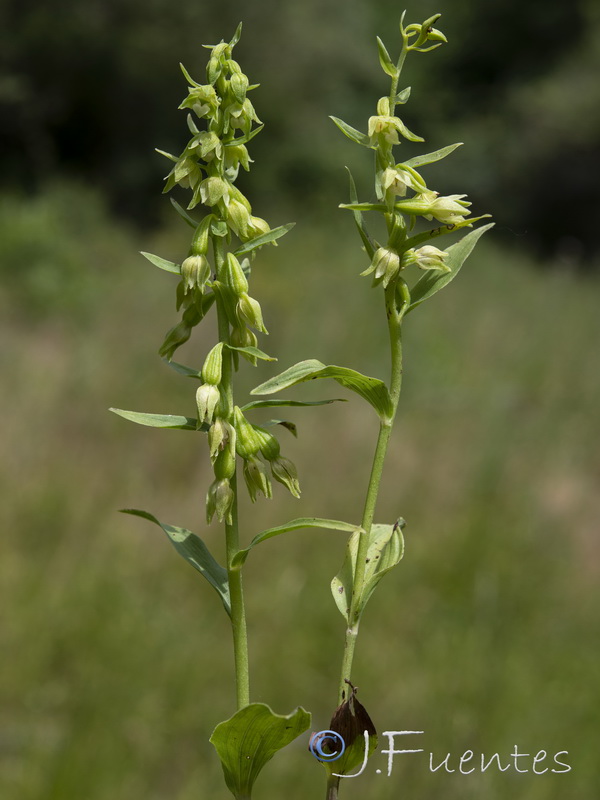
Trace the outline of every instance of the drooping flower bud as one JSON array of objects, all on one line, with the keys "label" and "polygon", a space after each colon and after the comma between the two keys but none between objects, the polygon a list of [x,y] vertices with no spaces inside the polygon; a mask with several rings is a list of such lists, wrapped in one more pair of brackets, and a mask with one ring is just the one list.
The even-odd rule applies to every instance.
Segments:
[{"label": "drooping flower bud", "polygon": [[218,455],[227,447],[235,446],[235,441],[236,435],[234,427],[220,416],[217,416],[210,428],[208,432],[208,438],[211,462],[214,462]]},{"label": "drooping flower bud", "polygon": [[377,283],[381,281],[385,288],[393,278],[396,277],[400,269],[400,258],[398,252],[392,248],[386,247],[380,247],[374,254],[370,267],[360,274],[363,276],[374,272],[374,279]]},{"label": "drooping flower bud", "polygon": [[297,471],[295,465],[288,459],[282,456],[279,456],[270,461],[271,469],[273,477],[287,488],[294,497],[300,498],[300,488]]},{"label": "drooping flower bud", "polygon": [[257,457],[251,457],[244,461],[243,473],[247,488],[252,502],[256,501],[259,491],[268,499],[272,498],[272,486],[263,464]]},{"label": "drooping flower bud", "polygon": [[204,421],[211,425],[215,411],[220,398],[220,393],[218,387],[212,384],[205,383],[198,388],[196,394],[196,402],[198,414],[198,419],[201,425]]},{"label": "drooping flower bud", "polygon": [[444,272],[451,271],[449,266],[445,263],[448,253],[428,244],[416,250],[412,249],[405,252],[402,259],[402,269],[415,263],[420,269],[427,270],[436,270]]},{"label": "drooping flower bud", "polygon": [[268,223],[262,218],[251,215],[248,222],[248,230],[251,239],[261,235],[268,233],[271,229]]},{"label": "drooping flower bud", "polygon": [[205,255],[191,255],[184,260],[181,266],[184,296],[196,289],[202,292],[210,277],[211,272],[209,263]]},{"label": "drooping flower bud", "polygon": [[257,330],[264,333],[268,333],[263,322],[261,307],[257,300],[254,299],[244,292],[239,297],[236,309],[236,314],[239,321],[251,326]]},{"label": "drooping flower bud", "polygon": [[209,487],[206,498],[206,506],[207,524],[211,522],[213,517],[216,513],[219,522],[225,522],[232,525],[232,518],[231,513],[235,497],[230,485],[229,480],[225,479],[216,479]]}]

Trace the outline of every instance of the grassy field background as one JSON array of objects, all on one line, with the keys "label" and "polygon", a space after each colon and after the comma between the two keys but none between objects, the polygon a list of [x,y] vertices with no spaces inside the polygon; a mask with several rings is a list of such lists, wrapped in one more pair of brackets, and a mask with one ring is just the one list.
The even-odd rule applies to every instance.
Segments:
[{"label": "grassy field background", "polygon": [[[154,412],[194,414],[193,385],[168,369],[155,355],[164,333],[175,321],[173,280],[136,255],[141,248],[176,260],[187,250],[187,230],[172,221],[144,239],[108,217],[93,192],[59,184],[29,203],[6,197],[0,205],[2,392],[4,432],[0,630],[0,797],[10,800],[187,800],[228,796],[208,737],[216,723],[234,711],[229,630],[216,595],[175,553],[158,529],[116,511],[135,506],[200,533],[222,559],[220,531],[203,523],[203,499],[209,477],[204,440],[187,432],[141,429],[107,413],[109,405]],[[406,747],[424,747],[425,754],[397,757],[392,777],[385,777],[385,755],[375,755],[364,775],[344,786],[345,798],[439,800],[590,800],[598,795],[600,610],[598,553],[600,400],[598,281],[524,259],[517,236],[511,249],[498,249],[492,232],[474,252],[457,281],[406,320],[405,386],[377,515],[379,521],[407,518],[404,562],[383,582],[365,614],[354,674],[361,696],[379,730],[424,730]],[[272,335],[262,344],[280,363],[242,370],[238,395],[298,359],[313,357],[385,377],[387,353],[378,295],[357,273],[366,267],[349,220],[334,208],[319,228],[308,220],[256,260],[253,285]],[[314,713],[314,730],[326,728],[334,708],[344,626],[328,587],[343,558],[344,534],[305,531],[269,542],[250,554],[246,574],[254,697],[285,713],[300,704]],[[299,427],[298,441],[282,431],[283,450],[299,467],[304,495],[299,503],[279,490],[271,503],[243,504],[243,538],[300,514],[359,520],[377,426],[371,409],[336,386],[322,383],[294,391],[296,397],[347,397],[350,402],[286,413]],[[256,798],[311,799],[323,795],[321,769],[307,752],[306,738],[279,754],[257,783]],[[542,775],[511,770],[463,775],[429,771],[427,754],[456,763],[465,750],[508,758],[515,745],[524,753],[569,751],[570,773]],[[197,366],[216,336],[209,322],[179,359]]]}]

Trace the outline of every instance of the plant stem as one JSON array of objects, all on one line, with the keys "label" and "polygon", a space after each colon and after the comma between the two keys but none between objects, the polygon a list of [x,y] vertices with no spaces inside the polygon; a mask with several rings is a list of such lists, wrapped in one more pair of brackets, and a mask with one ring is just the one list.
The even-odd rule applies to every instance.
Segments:
[{"label": "plant stem", "polygon": [[[250,703],[248,646],[246,621],[241,568],[231,568],[232,557],[240,550],[238,518],[237,476],[236,471],[229,482],[235,496],[231,513],[231,524],[225,523],[226,545],[226,561],[230,596],[237,706],[238,710]],[[232,351],[225,347],[223,353],[221,389],[225,397],[229,423],[233,423],[233,374]],[[229,324],[226,312],[219,297],[217,303],[218,331],[220,342],[229,343]],[[214,237],[213,242],[216,273],[220,275],[225,259],[223,238]]]},{"label": "plant stem", "polygon": [[385,301],[391,352],[391,368],[390,395],[392,403],[392,413],[388,419],[382,420],[372,465],[363,514],[357,554],[352,596],[349,614],[349,622],[346,632],[339,689],[339,704],[343,700],[347,686],[346,681],[350,680],[355,647],[359,629],[360,616],[359,605],[364,578],[369,541],[383,469],[386,454],[396,413],[402,385],[402,355],[401,324],[403,315],[409,303],[408,291],[403,280],[399,278],[399,286],[402,299],[401,309],[397,310],[395,298],[395,286],[391,285],[385,292]]}]

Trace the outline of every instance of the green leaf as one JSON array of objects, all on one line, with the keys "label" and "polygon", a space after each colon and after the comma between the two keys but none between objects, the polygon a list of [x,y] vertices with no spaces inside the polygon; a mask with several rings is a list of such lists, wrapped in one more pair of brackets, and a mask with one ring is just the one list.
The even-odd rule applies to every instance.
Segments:
[{"label": "green leaf", "polygon": [[258,348],[253,346],[239,347],[227,344],[225,346],[229,349],[244,354],[266,361],[277,361],[277,358],[268,355]]},{"label": "green leaf", "polygon": [[445,147],[433,152],[414,157],[404,162],[404,165],[415,168],[436,162],[444,158],[453,152],[459,147],[464,144],[460,142]]},{"label": "green leaf", "polygon": [[179,65],[182,72],[184,76],[190,85],[194,87],[200,87],[201,85],[202,84],[198,83],[192,79],[190,75],[182,63],[179,64]]},{"label": "green leaf", "polygon": [[294,227],[296,223],[290,223],[273,229],[264,234],[261,235],[246,242],[234,251],[234,255],[238,256],[246,254],[257,248],[273,242],[282,237]]},{"label": "green leaf", "polygon": [[197,419],[183,416],[176,415],[154,414],[142,412],[137,412],[115,408],[109,408],[110,411],[128,420],[144,426],[162,428],[190,430],[197,430]]},{"label": "green leaf", "polygon": [[380,64],[383,70],[387,75],[393,78],[397,78],[399,74],[398,69],[393,63],[389,54],[382,40],[378,36],[377,39]]},{"label": "green leaf", "polygon": [[254,783],[262,769],[278,750],[282,749],[310,727],[311,715],[300,707],[287,716],[275,714],[265,703],[253,703],[241,709],[228,720],[217,725],[210,739],[221,761],[227,786],[237,800],[250,800]]},{"label": "green leaf", "polygon": [[230,142],[228,142],[228,145],[235,146],[242,144],[245,144],[251,140],[264,128],[264,124],[260,124],[250,132],[238,138],[234,139]]},{"label": "green leaf", "polygon": [[406,104],[410,96],[411,92],[411,86],[407,87],[396,95],[395,100],[398,104]]},{"label": "green leaf", "polygon": [[371,148],[371,143],[369,138],[367,135],[360,132],[337,117],[331,116],[330,117],[343,134],[356,143]]},{"label": "green leaf", "polygon": [[346,398],[333,398],[333,399],[314,401],[303,401],[280,399],[268,399],[252,401],[241,407],[242,411],[258,408],[277,407],[294,407],[317,406],[334,403],[335,402],[347,402]]},{"label": "green leaf", "polygon": [[290,531],[309,528],[324,528],[330,530],[335,530],[352,533],[357,530],[357,526],[353,524],[342,521],[311,517],[306,518],[298,518],[279,526],[264,531],[254,537],[248,547],[237,552],[234,556],[231,563],[233,568],[239,568],[244,564],[251,549],[264,541]]},{"label": "green leaf", "polygon": [[170,201],[174,208],[177,212],[187,224],[196,229],[199,224],[199,222],[194,219],[177,201],[170,197]]},{"label": "green leaf", "polygon": [[369,211],[374,210],[378,211],[387,212],[388,208],[386,204],[380,203],[373,203],[369,202],[363,203],[354,202],[347,204],[339,204],[339,207],[342,208],[354,211]]},{"label": "green leaf", "polygon": [[[374,524],[371,529],[366,559],[366,565],[362,587],[357,587],[359,598],[356,611],[359,619],[378,582],[403,558],[404,542],[401,529],[405,521],[399,520],[395,525]],[[355,531],[349,540],[346,551],[346,555],[340,571],[333,579],[331,583],[332,594],[339,611],[350,624],[354,624],[349,618],[360,535],[360,531]]]},{"label": "green leaf", "polygon": [[296,439],[298,435],[297,430],[297,425],[289,420],[272,419],[265,422],[261,423],[264,427],[279,425],[283,427],[289,431]]},{"label": "green leaf", "polygon": [[277,376],[268,380],[251,391],[251,394],[271,394],[294,385],[305,381],[331,377],[341,385],[357,393],[371,404],[383,420],[388,419],[391,415],[393,410],[388,388],[381,380],[366,376],[352,369],[333,365],[327,366],[314,359],[309,359],[298,363]]},{"label": "green leaf", "polygon": [[[366,251],[370,258],[372,259],[375,251],[377,249],[372,239],[365,226],[362,214],[359,210],[353,210],[353,214],[356,226]],[[350,168],[346,167],[349,175],[349,187],[350,201],[354,204],[358,202],[356,187]]]},{"label": "green leaf", "polygon": [[165,524],[149,513],[138,509],[121,509],[122,513],[126,513],[146,519],[158,525],[165,533],[179,554],[193,567],[202,574],[219,595],[227,613],[231,617],[231,609],[227,571],[214,558],[202,540],[187,529]]},{"label": "green leaf", "polygon": [[463,264],[474,248],[480,237],[494,226],[494,223],[489,223],[469,233],[458,242],[447,249],[448,255],[444,263],[451,271],[442,273],[430,270],[423,275],[411,290],[411,304],[405,313],[408,313],[436,293],[451,281],[457,275]]},{"label": "green leaf", "polygon": [[156,266],[163,270],[177,275],[181,275],[180,265],[170,261],[168,261],[157,256],[146,252],[140,251],[141,254],[149,261]]}]

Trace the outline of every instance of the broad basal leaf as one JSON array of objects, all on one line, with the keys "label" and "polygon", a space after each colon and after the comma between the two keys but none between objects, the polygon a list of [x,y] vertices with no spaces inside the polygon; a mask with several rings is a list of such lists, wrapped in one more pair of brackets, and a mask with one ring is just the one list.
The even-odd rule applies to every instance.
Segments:
[{"label": "broad basal leaf", "polygon": [[327,366],[316,360],[312,359],[300,362],[252,390],[251,394],[271,394],[299,383],[322,378],[333,378],[341,385],[357,393],[373,406],[380,417],[384,420],[390,417],[393,411],[391,401],[387,387],[381,380],[366,376],[354,370],[333,365]]},{"label": "broad basal leaf", "polygon": [[322,528],[347,532],[351,533],[357,530],[356,525],[342,521],[319,518],[309,517],[307,518],[298,518],[279,526],[264,531],[253,538],[249,546],[235,554],[232,560],[232,567],[241,567],[245,561],[251,549],[262,542],[274,537],[290,531],[309,528]]},{"label": "broad basal leaf", "polygon": [[312,716],[300,707],[287,716],[275,714],[266,704],[253,703],[240,710],[228,720],[217,725],[210,739],[221,761],[226,783],[236,800],[250,800],[254,784],[261,770],[277,751],[283,748],[309,728]]},{"label": "broad basal leaf", "polygon": [[410,312],[424,301],[436,293],[451,281],[457,275],[463,264],[474,248],[480,237],[494,226],[493,222],[472,231],[455,244],[449,247],[447,251],[448,255],[444,263],[449,268],[450,272],[440,272],[432,270],[427,271],[417,282],[411,290],[411,304],[406,313]]},{"label": "broad basal leaf", "polygon": [[231,610],[227,572],[214,558],[202,540],[190,531],[182,528],[165,524],[149,513],[138,509],[122,509],[122,512],[144,518],[158,525],[165,533],[179,554],[192,566],[203,575],[219,595],[227,613],[231,617]]}]

